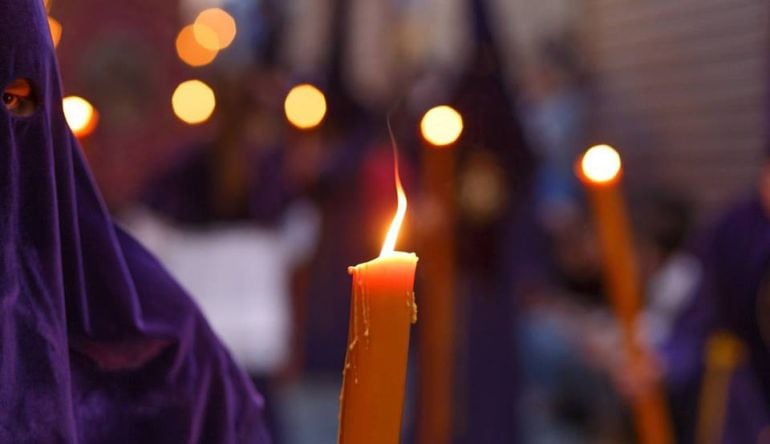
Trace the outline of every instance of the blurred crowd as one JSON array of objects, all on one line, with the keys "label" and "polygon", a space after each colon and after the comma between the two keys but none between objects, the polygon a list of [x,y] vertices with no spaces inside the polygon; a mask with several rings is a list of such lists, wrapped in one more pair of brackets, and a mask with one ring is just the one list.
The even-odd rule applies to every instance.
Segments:
[{"label": "blurred crowd", "polygon": [[[346,0],[242,1],[220,4],[235,17],[239,27],[235,45],[194,75],[210,84],[217,97],[212,118],[187,136],[159,138],[167,145],[141,178],[108,203],[123,222],[193,294],[218,333],[267,399],[268,416],[276,443],[324,443],[336,441],[339,391],[348,330],[350,284],[347,267],[376,257],[395,208],[392,143],[398,145],[401,176],[409,201],[406,225],[396,248],[420,253],[432,248],[425,236],[441,221],[450,220],[454,246],[451,298],[456,309],[453,343],[452,432],[455,443],[621,443],[634,441],[632,400],[657,382],[663,382],[674,432],[679,442],[713,442],[702,437],[719,433],[728,442],[757,442],[758,437],[770,438],[770,356],[764,282],[770,251],[770,174],[716,225],[703,220],[685,194],[653,184],[627,194],[644,297],[637,333],[650,352],[642,363],[630,361],[607,296],[594,219],[573,165],[583,149],[599,138],[590,125],[591,78],[574,21],[575,3],[552,1],[539,9],[526,1],[439,0],[409,1]],[[304,82],[315,84],[326,96],[327,111],[319,126],[301,131],[285,120],[284,99],[291,86]],[[464,117],[462,137],[448,148],[431,147],[418,132],[424,111],[438,104],[450,104]],[[424,179],[426,151],[437,149],[453,150],[455,162],[447,177],[452,205],[436,204]],[[417,368],[410,368],[403,438],[412,443],[419,418],[415,417]],[[719,371],[727,375],[727,389],[719,391]],[[417,273],[417,305],[423,277],[420,263]],[[536,28],[520,16],[542,18]],[[183,12],[198,6],[188,1],[178,6]],[[422,353],[415,339],[410,353]]]}]

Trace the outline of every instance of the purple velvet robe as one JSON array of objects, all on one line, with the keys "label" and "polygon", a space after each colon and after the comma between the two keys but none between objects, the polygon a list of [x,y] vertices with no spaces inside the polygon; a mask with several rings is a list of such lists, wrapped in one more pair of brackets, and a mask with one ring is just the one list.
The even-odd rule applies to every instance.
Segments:
[{"label": "purple velvet robe", "polygon": [[260,443],[269,441],[262,420],[262,400],[224,349],[193,302],[152,256],[112,221],[63,116],[59,75],[42,0],[0,0],[0,89],[19,77],[30,81],[37,109],[29,117],[16,117],[0,106],[0,327],[0,443],[70,443],[83,442],[138,443]]}]

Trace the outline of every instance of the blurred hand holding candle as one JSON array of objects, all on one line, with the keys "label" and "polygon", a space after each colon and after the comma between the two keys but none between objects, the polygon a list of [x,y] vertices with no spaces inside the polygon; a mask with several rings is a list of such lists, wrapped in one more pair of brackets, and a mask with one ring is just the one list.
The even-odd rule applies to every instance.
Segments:
[{"label": "blurred hand holding candle", "polygon": [[398,197],[398,207],[379,257],[375,259],[348,269],[353,279],[348,344],[343,373],[343,381],[340,404],[338,443],[343,444],[371,444],[384,443],[395,444],[399,442],[406,375],[410,327],[416,321],[417,311],[413,291],[414,275],[418,258],[415,254],[395,251],[395,245],[400,227],[405,216],[407,201],[399,178],[397,153],[394,146],[396,188]]},{"label": "blurred hand holding candle", "polygon": [[[632,366],[643,367],[651,358],[636,334],[636,322],[641,302],[640,280],[628,216],[619,186],[622,172],[621,159],[617,151],[607,145],[597,145],[587,150],[580,160],[576,173],[585,186],[591,203],[600,245],[607,294],[613,306],[620,325],[624,349]],[[632,401],[639,442],[643,444],[664,444],[673,442],[664,397],[657,383],[650,390],[646,390]]]}]

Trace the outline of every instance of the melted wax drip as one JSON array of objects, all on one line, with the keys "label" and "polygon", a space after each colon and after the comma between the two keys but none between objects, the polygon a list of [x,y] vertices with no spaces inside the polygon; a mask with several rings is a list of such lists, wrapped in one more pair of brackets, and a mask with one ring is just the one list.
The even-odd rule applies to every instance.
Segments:
[{"label": "melted wax drip", "polygon": [[411,311],[411,324],[416,324],[417,320],[417,316],[418,310],[415,298],[415,291],[408,291],[406,297],[406,304],[407,308]]}]

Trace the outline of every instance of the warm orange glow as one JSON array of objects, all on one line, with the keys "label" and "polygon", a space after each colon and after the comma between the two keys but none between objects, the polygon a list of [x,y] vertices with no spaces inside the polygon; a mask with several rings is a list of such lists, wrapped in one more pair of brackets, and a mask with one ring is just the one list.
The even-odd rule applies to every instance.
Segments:
[{"label": "warm orange glow", "polygon": [[188,80],[178,85],[173,94],[172,99],[172,105],[175,115],[184,122],[192,125],[205,122],[212,114],[216,105],[216,99],[213,90],[203,82],[199,80]]},{"label": "warm orange glow", "polygon": [[619,176],[622,166],[621,159],[617,151],[609,145],[597,145],[588,149],[583,156],[580,163],[580,173],[584,178],[593,183],[602,184],[611,182]]},{"label": "warm orange glow", "polygon": [[[203,66],[209,64],[216,58],[218,51],[209,49],[201,45],[196,38],[195,25],[188,25],[183,28],[178,35],[176,41],[176,47],[177,53],[181,60],[187,64],[194,67]],[[201,31],[202,35],[207,35],[206,31]],[[209,34],[209,38],[214,38]]]},{"label": "warm orange glow", "polygon": [[81,97],[75,96],[68,96],[63,99],[63,111],[68,125],[76,137],[81,138],[87,136],[93,132],[98,122],[98,114],[92,105],[86,100]]},{"label": "warm orange glow", "polygon": [[319,89],[312,85],[308,84],[301,84],[292,88],[285,99],[284,106],[285,113],[288,120],[291,124],[300,129],[311,129],[319,125],[325,116],[327,109],[326,101],[324,95]]},{"label": "warm orange glow", "polygon": [[193,33],[196,43],[205,49],[211,51],[216,52],[220,50],[220,42],[219,37],[217,34],[212,28],[205,24],[199,23],[195,23],[192,25],[193,29]]},{"label": "warm orange glow", "polygon": [[49,16],[48,19],[51,37],[55,48],[57,47],[60,41],[62,33],[62,27],[60,23],[55,19]]},{"label": "warm orange glow", "polygon": [[[221,50],[227,48],[235,38],[237,31],[236,23],[232,16],[225,11],[219,8],[211,8],[203,11],[198,15],[195,21],[195,29],[196,37],[201,45],[210,50]],[[210,30],[213,34],[214,39],[209,36],[200,37],[199,34],[208,32],[205,30]]]},{"label": "warm orange glow", "polygon": [[454,143],[460,136],[463,130],[463,121],[461,115],[456,110],[451,107],[446,105],[431,108],[423,117],[420,124],[422,135],[428,142],[435,146],[445,146]]},{"label": "warm orange glow", "polygon": [[397,198],[397,210],[386,236],[383,246],[381,250],[380,257],[392,256],[395,252],[395,246],[401,226],[405,217],[407,206],[407,200],[401,183],[398,166],[398,157],[394,147],[394,159],[395,165],[394,169]]}]

